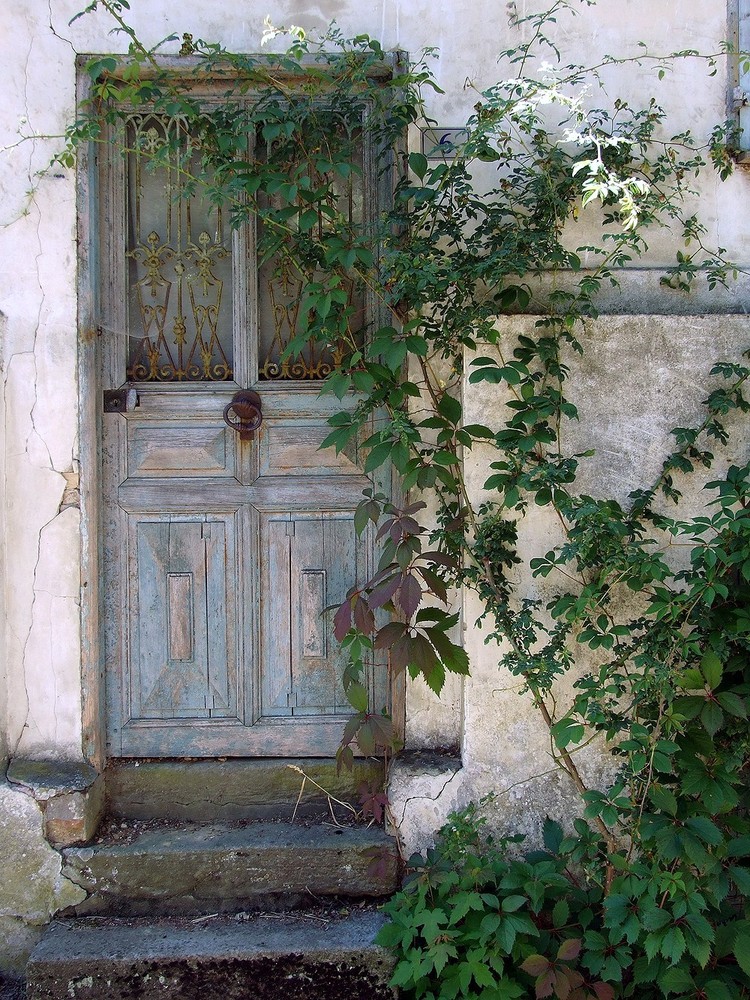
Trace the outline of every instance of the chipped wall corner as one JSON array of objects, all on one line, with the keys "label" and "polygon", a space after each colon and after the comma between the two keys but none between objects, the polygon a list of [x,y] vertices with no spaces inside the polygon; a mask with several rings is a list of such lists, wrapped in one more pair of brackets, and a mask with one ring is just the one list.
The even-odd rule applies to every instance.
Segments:
[{"label": "chipped wall corner", "polygon": [[[3,846],[3,877],[0,881],[0,940],[4,941],[0,953],[0,972],[6,975],[19,975],[23,970],[28,957],[48,922],[58,911],[80,903],[86,896],[86,892],[62,874],[62,857],[45,836],[45,812],[58,797],[52,787],[38,784],[36,794],[30,785],[7,782],[0,783],[0,842]],[[50,798],[41,797],[49,792]]]}]

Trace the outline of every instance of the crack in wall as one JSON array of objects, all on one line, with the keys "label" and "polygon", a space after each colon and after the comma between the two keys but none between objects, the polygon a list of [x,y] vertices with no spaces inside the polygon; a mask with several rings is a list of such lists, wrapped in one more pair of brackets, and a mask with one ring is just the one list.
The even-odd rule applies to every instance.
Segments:
[{"label": "crack in wall", "polygon": [[24,126],[30,125],[30,106],[28,90],[29,80],[32,76],[31,67],[32,52],[34,47],[34,37],[29,40],[29,45],[24,62],[23,77],[24,81],[23,90],[23,109],[24,113],[19,120],[17,132],[19,139],[15,142],[3,147],[0,151],[5,152],[19,148],[29,142],[29,150],[25,172],[28,183],[25,200],[20,209],[6,222],[0,223],[0,228],[7,229],[14,225],[29,215],[36,193],[37,185],[35,181],[34,160],[37,149],[36,135],[32,127],[31,134],[24,133]]},{"label": "crack in wall", "polygon": [[[21,665],[23,680],[23,686],[26,698],[26,710],[23,723],[19,730],[11,756],[17,755],[24,736],[28,728],[31,717],[31,700],[28,685],[28,648],[31,641],[37,619],[35,614],[38,594],[44,592],[41,588],[37,588],[37,578],[42,556],[42,544],[45,531],[60,515],[59,511],[51,519],[40,527],[37,537],[37,552],[32,577],[32,596],[29,621],[29,627],[24,642],[21,657]],[[54,668],[51,672],[55,688],[53,702],[53,716],[57,724],[56,705],[56,678]],[[52,627],[48,631],[48,636],[50,663],[54,664],[52,641]],[[54,595],[58,597],[63,595]]]},{"label": "crack in wall", "polygon": [[60,34],[56,29],[53,22],[52,4],[52,0],[48,0],[48,25],[54,37],[68,45],[76,56],[78,53],[73,44],[72,40]]},{"label": "crack in wall", "polygon": [[[32,36],[23,60],[22,116],[19,127],[20,143],[29,142],[24,172],[28,185],[25,203],[5,228],[24,219],[33,231],[31,255],[34,263],[29,290],[33,295],[30,328],[25,336],[27,349],[12,352],[4,369],[5,387],[9,385],[13,363],[25,362],[22,384],[28,394],[24,408],[28,422],[21,438],[22,449],[5,448],[12,465],[5,470],[8,481],[5,496],[12,495],[12,487],[26,478],[22,465],[27,464],[34,473],[52,472],[59,477],[59,488],[52,482],[42,482],[41,507],[53,515],[37,525],[30,519],[23,522],[24,535],[35,549],[32,567],[23,566],[21,579],[30,590],[28,602],[21,597],[13,615],[6,615],[8,635],[18,649],[15,670],[9,661],[7,719],[5,724],[9,752],[14,755],[19,752],[34,722],[34,665],[29,661],[33,641],[41,642],[40,655],[49,667],[43,704],[47,713],[46,730],[59,731],[57,659],[55,602],[70,599],[79,607],[81,601],[70,594],[53,592],[48,581],[40,578],[43,559],[51,554],[44,541],[50,527],[66,509],[80,507],[78,470],[72,442],[63,446],[64,458],[56,463],[49,434],[52,427],[44,427],[45,375],[41,363],[46,356],[42,339],[43,332],[50,333],[44,325],[48,298],[44,268],[46,254],[42,233],[45,218],[37,200],[39,179],[47,170],[34,171],[39,151],[39,140],[49,138],[24,127],[32,117],[31,84],[34,79],[34,52],[37,39]],[[49,27],[55,37],[73,48],[72,43],[57,32],[53,23],[52,4],[48,2]],[[44,617],[40,614],[39,595],[49,598],[49,611]],[[15,407],[18,422],[18,399],[6,394],[6,405]],[[44,737],[45,719],[38,719],[40,735]],[[16,503],[28,503],[29,497],[21,494]],[[12,708],[12,692],[16,695],[15,712]]]},{"label": "crack in wall", "polygon": [[[422,794],[409,796],[404,800],[400,817],[396,822],[398,829],[403,826],[407,810],[412,802],[420,801],[438,802],[443,795],[450,784],[460,775],[464,774],[464,768],[458,768],[445,780],[437,793],[433,794]],[[409,778],[404,778],[405,782],[409,781],[414,776],[409,776]],[[393,811],[393,804],[391,808]]]}]

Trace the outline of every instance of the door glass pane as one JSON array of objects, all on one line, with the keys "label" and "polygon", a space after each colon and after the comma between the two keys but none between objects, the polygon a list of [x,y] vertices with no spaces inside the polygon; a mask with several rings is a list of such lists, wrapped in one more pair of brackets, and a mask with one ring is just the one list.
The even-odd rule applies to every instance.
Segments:
[{"label": "door glass pane", "polygon": [[127,142],[128,202],[128,234],[127,245],[129,304],[129,344],[127,374],[128,380],[159,382],[219,381],[232,379],[232,280],[231,235],[223,210],[205,199],[195,178],[201,175],[190,135],[179,121],[146,113],[129,118]]},{"label": "door glass pane", "polygon": [[[259,373],[260,380],[318,380],[326,378],[355,343],[360,343],[364,324],[364,288],[354,277],[342,279],[341,287],[347,295],[348,331],[346,341],[334,339],[326,346],[310,341],[301,354],[284,357],[284,351],[297,331],[301,318],[301,300],[307,286],[320,279],[322,273],[313,266],[306,270],[299,267],[285,251],[286,240],[274,232],[277,250],[262,260],[259,269]],[[291,204],[298,206],[299,214],[287,220],[286,225],[293,229],[303,220],[304,231],[309,233],[313,244],[320,243],[335,225],[338,234],[345,236],[361,230],[364,214],[362,160],[361,147],[346,177],[334,172],[323,173],[309,169],[300,175],[299,165],[290,157],[287,167],[288,176],[294,179],[301,191],[296,200],[291,202],[277,198],[271,200],[272,207],[284,208]],[[304,199],[305,189],[316,191],[325,185],[330,185],[324,209],[312,224],[305,215],[311,208]],[[262,248],[265,234],[261,225],[259,234]]]}]

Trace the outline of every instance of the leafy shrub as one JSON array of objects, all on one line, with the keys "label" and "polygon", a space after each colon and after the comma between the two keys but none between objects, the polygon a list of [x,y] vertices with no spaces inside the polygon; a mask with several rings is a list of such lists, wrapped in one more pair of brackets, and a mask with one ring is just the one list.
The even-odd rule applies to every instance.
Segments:
[{"label": "leafy shrub", "polygon": [[[643,842],[643,857],[630,858],[625,850],[607,858],[617,871],[609,885],[601,883],[602,846],[583,819],[574,820],[575,833],[566,837],[558,824],[548,819],[543,830],[544,849],[519,855],[520,836],[495,840],[483,833],[483,820],[475,804],[452,817],[440,832],[435,848],[410,860],[410,873],[403,890],[384,907],[390,921],[379,934],[379,943],[396,951],[398,959],[392,983],[414,1000],[453,1000],[458,997],[485,1000],[556,997],[560,1000],[613,1000],[617,997],[659,998],[672,996],[694,1000],[729,1000],[750,995],[750,926],[738,896],[730,895],[730,883],[745,885],[750,874],[738,856],[750,849],[744,821],[732,820],[724,834],[709,820],[693,817],[682,824],[683,842],[672,840],[666,851],[673,863],[668,868],[653,862],[664,855],[664,826],[654,822]],[[675,863],[681,850],[700,858],[701,865]]]}]

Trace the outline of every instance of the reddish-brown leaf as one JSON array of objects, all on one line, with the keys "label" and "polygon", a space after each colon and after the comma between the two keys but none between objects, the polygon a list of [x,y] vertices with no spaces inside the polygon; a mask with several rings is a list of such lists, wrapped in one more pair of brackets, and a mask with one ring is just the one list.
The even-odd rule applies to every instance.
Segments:
[{"label": "reddish-brown leaf", "polygon": [[612,984],[601,982],[593,984],[593,989],[598,999],[599,1000],[614,1000],[615,996],[614,986]]},{"label": "reddish-brown leaf", "polygon": [[539,954],[535,954],[528,957],[521,965],[521,969],[531,976],[537,977],[543,974],[549,970],[551,964],[545,956]]},{"label": "reddish-brown leaf", "polygon": [[361,751],[367,756],[373,755],[376,750],[376,741],[371,722],[369,720],[361,724],[356,735],[356,741]]},{"label": "reddish-brown leaf", "polygon": [[370,722],[376,743],[380,748],[394,749],[395,734],[392,719],[386,715],[372,715]]},{"label": "reddish-brown leaf", "polygon": [[372,817],[377,823],[382,823],[385,808],[389,802],[387,794],[376,787],[372,787],[366,782],[362,782],[358,787],[358,794],[361,805],[361,811],[364,818]]},{"label": "reddish-brown leaf", "polygon": [[382,879],[389,873],[394,857],[394,853],[390,848],[385,845],[368,848],[362,852],[364,856],[370,859],[367,870],[367,874],[373,878]]},{"label": "reddish-brown leaf", "polygon": [[556,971],[554,989],[557,997],[561,1000],[568,1000],[571,990],[571,982],[566,972],[560,971]]},{"label": "reddish-brown leaf", "polygon": [[349,718],[344,728],[341,741],[341,747],[347,747],[355,737],[363,718],[362,714],[358,714]]},{"label": "reddish-brown leaf", "polygon": [[406,669],[411,661],[411,645],[409,635],[402,635],[390,648],[390,665],[392,670],[397,673]]},{"label": "reddish-brown leaf", "polygon": [[422,559],[454,570],[458,564],[456,559],[448,554],[437,551],[429,551],[421,554]]},{"label": "reddish-brown leaf", "polygon": [[383,522],[376,535],[376,540],[379,540],[389,533],[393,524],[395,523],[396,518],[389,518]]},{"label": "reddish-brown leaf", "polygon": [[375,618],[366,600],[360,597],[353,605],[353,611],[354,623],[357,629],[363,634],[368,635],[375,630]]},{"label": "reddish-brown leaf", "polygon": [[539,1000],[546,997],[552,996],[555,988],[556,974],[554,968],[550,967],[549,971],[538,977],[535,983],[536,996]]},{"label": "reddish-brown leaf", "polygon": [[339,747],[336,753],[336,766],[337,774],[341,772],[344,769],[351,772],[353,768],[354,758],[352,749],[348,746],[339,746]]},{"label": "reddish-brown leaf", "polygon": [[403,509],[402,513],[408,515],[414,514],[418,511],[426,508],[427,504],[423,501],[418,501],[409,505]]},{"label": "reddish-brown leaf", "polygon": [[334,618],[334,635],[340,643],[344,638],[351,627],[352,617],[352,603],[349,598],[339,607]]},{"label": "reddish-brown leaf", "polygon": [[571,938],[562,942],[557,953],[557,958],[564,961],[571,961],[579,956],[582,946],[582,942],[580,938]]},{"label": "reddish-brown leaf", "polygon": [[401,584],[398,590],[397,601],[403,612],[406,617],[411,618],[415,613],[421,602],[422,594],[422,589],[420,584],[416,577],[409,572],[403,576]]},{"label": "reddish-brown leaf", "polygon": [[402,638],[407,627],[404,623],[396,622],[390,622],[381,628],[377,633],[374,639],[374,649],[382,649],[392,647],[394,643]]},{"label": "reddish-brown leaf", "polygon": [[396,573],[391,577],[372,590],[369,597],[369,603],[372,608],[379,608],[390,601],[398,587],[402,578],[401,575]]},{"label": "reddish-brown leaf", "polygon": [[404,516],[399,519],[399,524],[403,535],[410,535],[421,534],[424,530],[416,520],[408,516]]},{"label": "reddish-brown leaf", "polygon": [[417,570],[424,580],[428,587],[430,592],[434,594],[442,603],[447,603],[447,586],[435,572],[425,567],[418,566]]}]

